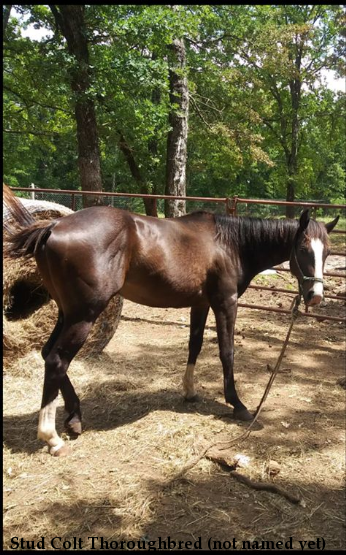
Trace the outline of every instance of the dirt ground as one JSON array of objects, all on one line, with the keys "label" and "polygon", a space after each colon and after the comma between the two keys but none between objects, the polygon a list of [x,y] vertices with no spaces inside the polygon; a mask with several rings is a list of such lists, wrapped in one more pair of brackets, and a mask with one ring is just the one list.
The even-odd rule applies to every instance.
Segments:
[{"label": "dirt ground", "polygon": [[[70,441],[71,455],[65,458],[53,458],[36,438],[37,423],[43,380],[43,364],[38,352],[31,352],[21,360],[17,371],[4,373],[4,549],[15,546],[17,541],[44,541],[44,549],[134,548],[160,548],[159,538],[169,551],[183,546],[193,549],[219,547],[223,550],[241,549],[245,540],[252,548],[261,547],[261,542],[290,542],[288,546],[299,550],[299,541],[324,541],[326,549],[345,549],[345,391],[337,382],[345,373],[345,329],[340,323],[300,317],[296,322],[283,363],[259,419],[264,429],[252,432],[249,438],[229,449],[228,456],[243,455],[239,471],[253,480],[274,483],[302,498],[300,505],[294,505],[276,493],[257,491],[235,480],[228,471],[204,457],[179,480],[168,483],[204,446],[213,441],[228,441],[240,434],[245,427],[232,419],[232,410],[224,403],[221,364],[219,360],[214,317],[208,317],[203,348],[196,369],[196,380],[200,401],[188,404],[182,397],[181,381],[186,362],[189,330],[189,310],[154,309],[125,302],[119,328],[104,352],[96,358],[77,358],[72,362],[69,373],[82,402],[84,433],[75,441]],[[238,391],[250,410],[256,410],[269,377],[268,365],[274,366],[289,324],[289,318],[282,314],[239,308],[235,341],[235,368]],[[241,301],[288,308],[293,296],[249,290]],[[256,283],[295,288],[292,279],[281,273],[274,276],[258,276]],[[325,314],[345,316],[343,303],[327,299],[320,310]],[[327,282],[329,294],[340,293],[343,281],[337,278]],[[59,433],[63,428],[63,408],[60,400],[57,421]],[[279,472],[275,477],[268,472],[268,463]]]}]

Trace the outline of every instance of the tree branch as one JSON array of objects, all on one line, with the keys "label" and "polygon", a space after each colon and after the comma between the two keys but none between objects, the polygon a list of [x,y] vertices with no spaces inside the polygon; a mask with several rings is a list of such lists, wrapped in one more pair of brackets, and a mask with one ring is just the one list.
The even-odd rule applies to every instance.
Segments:
[{"label": "tree branch", "polygon": [[197,103],[196,102],[193,98],[194,97],[190,96],[190,99],[192,103],[194,108],[195,108],[197,114],[206,126],[210,129],[212,129],[212,127],[204,118],[198,107]]},{"label": "tree branch", "polygon": [[3,88],[6,92],[7,91],[22,100],[25,104],[28,109],[30,108],[30,104],[32,105],[36,105],[40,106],[44,108],[51,109],[63,112],[70,115],[73,115],[73,113],[63,108],[62,108],[48,104],[45,104],[38,101],[32,98],[26,98],[21,94],[19,92],[15,91],[9,87],[5,84],[4,83]]},{"label": "tree branch", "polygon": [[60,133],[55,131],[47,132],[42,132],[30,130],[19,130],[5,129],[3,130],[5,133],[18,134],[28,134],[36,136],[52,136],[56,135],[56,136],[60,135]]}]

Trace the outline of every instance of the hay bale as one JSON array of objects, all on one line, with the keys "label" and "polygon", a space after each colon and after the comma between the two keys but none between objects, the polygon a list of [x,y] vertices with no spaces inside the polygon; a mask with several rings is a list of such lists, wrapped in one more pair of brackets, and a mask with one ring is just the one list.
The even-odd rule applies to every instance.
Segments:
[{"label": "hay bale", "polygon": [[[20,358],[24,356],[33,350],[40,350],[48,339],[55,325],[58,315],[58,309],[56,304],[52,299],[48,302],[35,310],[27,317],[12,320],[6,316],[8,309],[5,312],[3,326],[3,358],[5,367],[10,367]],[[107,307],[96,321],[90,333],[86,342],[80,351],[77,356],[82,357],[95,355],[101,353],[112,338],[119,324],[123,302],[123,298],[118,295],[111,299]]]},{"label": "hay bale", "polygon": [[[21,202],[24,206],[35,218],[40,220],[57,218],[71,214],[73,211],[69,208],[57,203],[48,201],[28,199],[24,198],[20,198]],[[11,214],[6,205],[3,202],[3,224],[10,222],[12,218]]]},{"label": "hay bale", "polygon": [[[49,337],[56,323],[58,315],[58,309],[56,304],[50,297],[42,282],[34,259],[26,260],[3,258],[3,354],[5,366],[9,368],[21,357],[33,350],[40,350]],[[101,353],[114,335],[120,320],[123,302],[122,296],[116,295],[109,303],[107,307],[96,321],[85,344],[77,356],[95,355]],[[73,212],[64,206],[60,208],[58,204],[41,201],[33,201],[24,204],[36,219],[52,219]],[[9,218],[8,213],[4,213],[4,220]]]}]

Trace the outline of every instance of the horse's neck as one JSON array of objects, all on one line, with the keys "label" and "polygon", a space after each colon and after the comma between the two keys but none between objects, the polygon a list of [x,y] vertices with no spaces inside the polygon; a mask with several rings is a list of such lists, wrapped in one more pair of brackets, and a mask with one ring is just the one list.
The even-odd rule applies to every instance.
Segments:
[{"label": "horse's neck", "polygon": [[243,234],[243,243],[242,241],[240,256],[242,260],[244,268],[250,280],[257,274],[289,259],[298,226],[298,222],[294,220],[265,220],[259,229],[254,230],[252,234],[250,230]]}]

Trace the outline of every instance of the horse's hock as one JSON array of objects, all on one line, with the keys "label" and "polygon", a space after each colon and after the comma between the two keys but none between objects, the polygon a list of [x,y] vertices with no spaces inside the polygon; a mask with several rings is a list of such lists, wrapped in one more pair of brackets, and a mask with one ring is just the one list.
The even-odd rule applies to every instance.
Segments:
[{"label": "horse's hock", "polygon": [[[34,259],[25,260],[3,258],[3,304],[4,320],[3,339],[4,357],[6,365],[10,365],[20,357],[25,355],[34,349],[40,349],[49,337],[55,325],[58,314],[58,309],[55,302],[51,299],[41,280]],[[123,303],[123,298],[117,295],[109,303],[107,307],[96,321],[85,344],[79,354],[82,356],[99,354],[106,346],[114,335],[120,320]],[[26,199],[21,199],[27,209],[33,214],[36,219],[52,219],[70,214],[71,210],[59,204],[43,201],[30,201]],[[3,215],[4,223],[10,217],[6,208]]]}]

